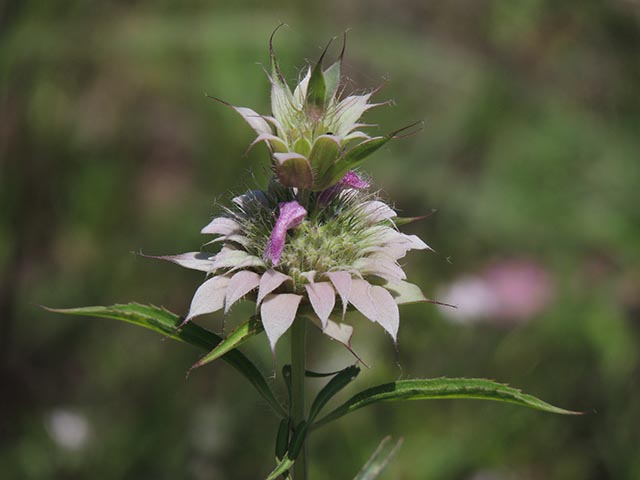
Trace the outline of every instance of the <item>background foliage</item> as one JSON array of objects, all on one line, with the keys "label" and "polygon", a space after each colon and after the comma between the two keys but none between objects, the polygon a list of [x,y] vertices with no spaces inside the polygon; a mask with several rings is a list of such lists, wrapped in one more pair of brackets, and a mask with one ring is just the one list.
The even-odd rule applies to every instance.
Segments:
[{"label": "background foliage", "polygon": [[[354,346],[373,367],[358,377],[357,388],[403,377],[480,376],[507,382],[561,406],[598,413],[578,418],[558,417],[502,404],[455,401],[374,406],[317,431],[311,445],[312,479],[352,478],[385,434],[406,438],[384,479],[640,479],[639,403],[640,221],[638,186],[640,179],[640,6],[633,0],[360,1],[286,2],[113,2],[21,0],[0,5],[0,429],[0,470],[7,479],[135,478],[253,479],[266,474],[273,463],[273,437],[278,423],[248,384],[224,363],[216,363],[184,376],[200,352],[114,321],[59,317],[38,308],[38,303],[58,307],[135,301],[154,303],[184,313],[200,278],[196,273],[131,255],[131,251],[159,254],[193,250],[203,242],[199,230],[215,211],[216,201],[264,181],[267,164],[263,145],[241,158],[253,133],[235,113],[205,98],[205,92],[267,112],[268,84],[257,62],[267,63],[267,37],[281,20],[291,25],[278,34],[276,45],[288,78],[295,80],[305,58],[315,59],[326,39],[350,27],[346,66],[353,88],[372,88],[389,79],[378,99],[395,98],[396,104],[373,111],[367,118],[388,130],[425,118],[425,132],[379,151],[364,167],[406,216],[438,210],[437,214],[405,229],[423,236],[440,254],[410,254],[409,274],[431,296],[445,295],[451,284],[506,262],[528,262],[547,272],[544,281],[553,294],[532,316],[457,319],[431,305],[403,306],[398,353],[384,334],[358,319]],[[341,368],[353,359],[337,346],[314,334],[310,367],[320,371]],[[260,338],[243,348],[267,372],[274,368],[266,342]],[[252,312],[247,305],[235,308],[226,329]],[[212,316],[201,323],[220,331],[222,316]],[[277,360],[284,364],[287,354],[283,346]]]}]

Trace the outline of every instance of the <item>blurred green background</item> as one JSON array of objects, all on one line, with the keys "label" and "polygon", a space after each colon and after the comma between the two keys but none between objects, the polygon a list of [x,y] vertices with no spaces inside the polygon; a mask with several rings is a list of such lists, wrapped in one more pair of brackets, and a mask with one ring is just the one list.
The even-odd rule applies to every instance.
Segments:
[{"label": "blurred green background", "polygon": [[[39,304],[62,307],[135,301],[158,304],[184,314],[201,275],[129,253],[162,254],[195,250],[203,243],[199,230],[229,195],[264,182],[268,156],[263,145],[241,158],[253,134],[236,113],[205,98],[205,92],[265,113],[269,110],[268,83],[258,63],[268,63],[267,39],[281,20],[290,26],[277,33],[276,47],[287,77],[294,82],[307,59],[316,59],[327,39],[350,28],[345,66],[349,89],[370,89],[387,80],[377,100],[393,99],[395,104],[374,110],[365,118],[386,132],[424,118],[425,130],[380,151],[363,166],[405,216],[438,213],[404,229],[425,239],[439,254],[414,252],[406,259],[409,276],[433,298],[453,298],[461,308],[456,316],[431,304],[402,307],[398,354],[385,333],[356,318],[355,347],[371,366],[342,397],[373,384],[403,377],[478,376],[501,380],[564,407],[596,413],[574,418],[554,416],[503,404],[461,401],[382,404],[359,412],[317,432],[311,442],[311,479],[351,479],[384,435],[404,436],[404,445],[384,475],[386,479],[640,479],[640,330],[640,4],[631,0],[514,0],[262,2],[76,1],[19,1],[0,3],[0,477],[8,479],[262,479],[272,466],[276,420],[246,381],[220,361],[184,377],[200,352],[115,321],[63,317],[40,310]],[[315,333],[311,337],[311,368],[325,371],[352,363],[350,355]],[[501,271],[502,291],[514,288],[523,300],[538,299],[522,311],[496,308],[495,270]],[[267,342],[260,337],[243,348],[269,375],[273,369]],[[223,317],[214,315],[199,322],[219,332]],[[228,325],[248,314],[250,306],[236,308]],[[285,342],[280,343],[279,363],[287,361]]]}]

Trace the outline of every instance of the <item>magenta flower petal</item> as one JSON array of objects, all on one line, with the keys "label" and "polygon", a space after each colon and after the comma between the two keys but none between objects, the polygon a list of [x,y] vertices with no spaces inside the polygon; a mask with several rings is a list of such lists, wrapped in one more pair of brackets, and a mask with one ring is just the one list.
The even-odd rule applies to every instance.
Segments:
[{"label": "magenta flower petal", "polygon": [[348,171],[338,183],[320,193],[317,201],[321,204],[325,204],[332,200],[332,199],[344,189],[349,188],[360,190],[369,188],[370,184],[361,178],[358,174],[353,171]]},{"label": "magenta flower petal", "polygon": [[287,231],[300,225],[308,213],[296,200],[289,202],[284,202],[279,204],[279,215],[267,244],[263,257],[265,261],[270,260],[275,267],[277,265],[284,249]]},{"label": "magenta flower petal", "polygon": [[366,181],[361,178],[358,174],[353,171],[348,171],[338,184],[339,185],[344,188],[352,188],[360,190],[369,188],[370,184]]}]

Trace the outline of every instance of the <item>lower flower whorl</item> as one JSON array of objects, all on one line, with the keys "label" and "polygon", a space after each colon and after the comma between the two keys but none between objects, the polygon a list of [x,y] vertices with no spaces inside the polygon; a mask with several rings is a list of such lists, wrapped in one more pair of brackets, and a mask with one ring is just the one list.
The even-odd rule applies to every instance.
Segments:
[{"label": "lower flower whorl", "polygon": [[399,323],[398,304],[427,301],[418,287],[405,281],[406,276],[398,261],[411,249],[429,249],[427,245],[415,235],[407,235],[398,231],[394,222],[395,210],[373,195],[347,185],[340,191],[312,193],[307,191],[302,199],[297,190],[272,183],[268,191],[250,191],[234,199],[232,206],[202,229],[202,233],[215,235],[214,243],[222,243],[219,253],[192,252],[180,255],[160,257],[188,268],[207,272],[209,278],[196,291],[185,322],[197,316],[224,309],[226,313],[233,304],[245,296],[256,302],[265,331],[273,350],[281,335],[291,326],[297,315],[308,317],[331,338],[349,346],[353,328],[343,321],[345,311],[353,307],[371,321],[378,323],[396,340]]}]

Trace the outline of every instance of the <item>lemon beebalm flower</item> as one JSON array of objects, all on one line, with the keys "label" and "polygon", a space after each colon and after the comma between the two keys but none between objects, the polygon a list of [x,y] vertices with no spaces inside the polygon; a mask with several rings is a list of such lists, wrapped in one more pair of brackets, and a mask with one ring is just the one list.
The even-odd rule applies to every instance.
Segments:
[{"label": "lemon beebalm flower", "polygon": [[271,71],[270,75],[272,116],[261,115],[246,107],[233,107],[258,134],[251,146],[264,141],[269,149],[274,175],[267,190],[255,190],[236,197],[227,209],[202,229],[203,234],[215,236],[209,244],[221,244],[219,253],[192,252],[179,255],[159,257],[189,268],[206,272],[208,279],[195,291],[185,323],[201,315],[229,309],[242,298],[253,300],[272,349],[298,316],[310,318],[327,336],[349,347],[354,328],[343,320],[347,310],[356,310],[369,320],[380,325],[396,343],[399,324],[398,304],[427,300],[418,287],[408,282],[399,262],[409,250],[430,248],[420,238],[400,233],[395,222],[396,212],[370,189],[371,185],[354,170],[367,157],[395,135],[372,137],[362,131],[361,115],[378,104],[369,102],[374,92],[342,97],[340,75],[344,46],[338,60],[325,69],[323,65],[326,49],[314,66],[310,66],[292,92],[281,74],[270,40]]},{"label": "lemon beebalm flower", "polygon": [[[354,327],[343,322],[343,316],[347,309],[355,309],[371,321],[379,325],[396,341],[399,325],[398,304],[428,301],[418,287],[406,281],[406,276],[399,262],[410,250],[428,249],[428,245],[416,236],[401,233],[394,223],[396,212],[384,202],[365,190],[347,186],[327,200],[325,192],[309,195],[306,208],[297,201],[293,189],[273,183],[268,191],[251,191],[234,199],[231,206],[202,229],[202,233],[215,236],[212,242],[223,244],[217,254],[193,252],[172,256],[158,257],[189,268],[206,272],[209,278],[196,290],[186,320],[221,310],[226,312],[243,296],[256,302],[261,321],[272,348],[301,313],[311,319],[327,336],[349,346]],[[358,185],[367,183],[359,179]]]}]

